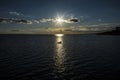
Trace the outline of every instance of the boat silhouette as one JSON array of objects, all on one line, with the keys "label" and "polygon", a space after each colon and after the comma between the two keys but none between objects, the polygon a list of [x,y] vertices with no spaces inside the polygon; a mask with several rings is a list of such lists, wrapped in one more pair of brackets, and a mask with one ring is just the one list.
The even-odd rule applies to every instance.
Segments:
[{"label": "boat silhouette", "polygon": [[57,44],[62,44],[62,41],[58,41],[60,42],[57,42]]}]

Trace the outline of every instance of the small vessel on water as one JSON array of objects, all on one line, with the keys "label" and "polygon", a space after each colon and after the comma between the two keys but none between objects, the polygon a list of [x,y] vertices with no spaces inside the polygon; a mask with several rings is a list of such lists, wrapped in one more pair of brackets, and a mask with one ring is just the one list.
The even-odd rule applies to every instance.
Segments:
[{"label": "small vessel on water", "polygon": [[62,41],[58,41],[60,42],[57,42],[57,44],[62,44]]}]

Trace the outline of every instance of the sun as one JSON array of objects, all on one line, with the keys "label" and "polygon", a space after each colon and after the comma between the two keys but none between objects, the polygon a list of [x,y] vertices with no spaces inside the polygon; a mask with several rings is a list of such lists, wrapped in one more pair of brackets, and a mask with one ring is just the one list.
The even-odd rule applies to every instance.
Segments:
[{"label": "sun", "polygon": [[61,17],[58,17],[56,20],[57,23],[63,23],[64,21],[65,20]]},{"label": "sun", "polygon": [[56,24],[63,24],[65,22],[64,17],[65,16],[60,16],[60,15],[56,17],[55,20]]}]

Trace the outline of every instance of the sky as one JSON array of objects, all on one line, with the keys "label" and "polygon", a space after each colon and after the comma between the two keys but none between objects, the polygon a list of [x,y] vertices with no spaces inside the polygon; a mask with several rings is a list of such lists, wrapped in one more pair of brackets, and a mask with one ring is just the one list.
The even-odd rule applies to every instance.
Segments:
[{"label": "sky", "polygon": [[15,32],[24,32],[22,33],[29,32],[38,32],[38,33],[44,30],[48,30],[59,29],[66,29],[64,28],[70,29],[82,27],[96,27],[101,28],[99,27],[114,26],[119,25],[120,21],[120,4],[119,6],[120,0],[0,0],[0,33]]}]

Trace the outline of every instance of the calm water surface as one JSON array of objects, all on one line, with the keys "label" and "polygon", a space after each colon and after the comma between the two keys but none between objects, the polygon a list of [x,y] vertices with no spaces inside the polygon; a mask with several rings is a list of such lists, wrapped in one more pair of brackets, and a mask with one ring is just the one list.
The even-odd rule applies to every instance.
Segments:
[{"label": "calm water surface", "polygon": [[[60,37],[52,35],[0,35],[0,80],[120,80],[120,36],[94,35],[65,35]],[[59,41],[61,41],[61,44],[58,44]]]}]

